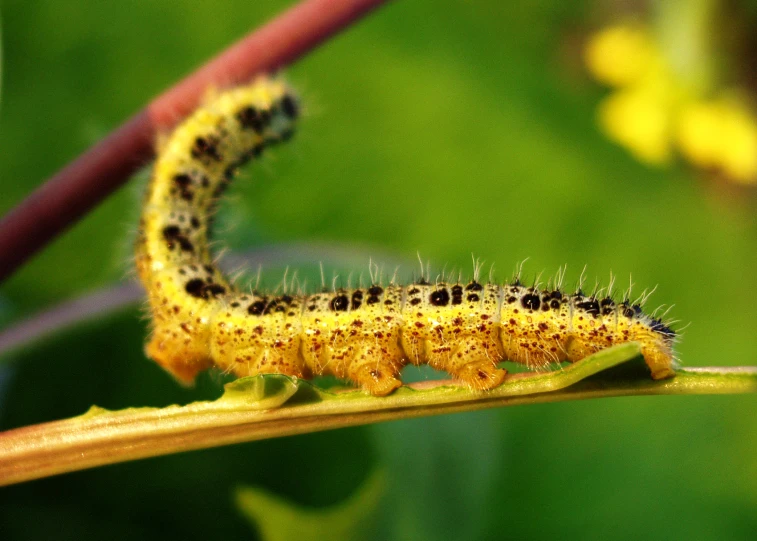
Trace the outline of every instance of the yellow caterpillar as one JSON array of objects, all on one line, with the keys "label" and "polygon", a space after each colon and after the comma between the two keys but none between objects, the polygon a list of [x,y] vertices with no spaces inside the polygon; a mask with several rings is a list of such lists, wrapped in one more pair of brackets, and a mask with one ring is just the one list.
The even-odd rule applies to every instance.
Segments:
[{"label": "yellow caterpillar", "polygon": [[237,292],[213,264],[207,238],[212,208],[238,167],[270,145],[290,138],[299,108],[291,91],[281,81],[263,78],[250,85],[220,93],[181,124],[161,146],[144,202],[136,250],[137,271],[146,289],[153,320],[152,336],[146,348],[147,354],[181,381],[191,382],[200,371],[215,366],[242,376],[266,373],[280,373],[300,377],[329,374],[352,381],[373,395],[385,395],[402,385],[398,372],[407,363],[428,364],[481,391],[500,385],[507,372],[496,365],[503,359],[538,367],[561,361],[575,362],[599,350],[623,342],[638,341],[654,379],[673,377],[675,333],[664,322],[644,314],[639,305],[605,296],[563,293],[558,282],[553,289],[523,286],[517,278],[507,285],[479,284],[477,271],[470,283],[430,283],[427,277],[407,286],[374,284],[367,288],[326,290],[310,295],[272,295]]}]

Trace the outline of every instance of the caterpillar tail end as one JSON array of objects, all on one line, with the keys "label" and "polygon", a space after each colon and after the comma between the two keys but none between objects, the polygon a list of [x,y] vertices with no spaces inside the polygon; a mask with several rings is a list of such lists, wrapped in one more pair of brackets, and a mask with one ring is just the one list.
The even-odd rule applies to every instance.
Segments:
[{"label": "caterpillar tail end", "polygon": [[669,379],[675,377],[675,373],[669,357],[664,357],[657,355],[644,355],[645,361],[651,372],[652,379],[657,380]]},{"label": "caterpillar tail end", "polygon": [[669,379],[675,376],[674,368],[675,364],[673,353],[671,348],[668,344],[656,342],[650,343],[642,343],[642,355],[646,364],[650,370],[652,379],[657,380]]},{"label": "caterpillar tail end", "polygon": [[669,379],[675,377],[675,371],[668,367],[667,368],[658,370],[659,371],[653,371],[651,375],[652,379],[657,380]]}]

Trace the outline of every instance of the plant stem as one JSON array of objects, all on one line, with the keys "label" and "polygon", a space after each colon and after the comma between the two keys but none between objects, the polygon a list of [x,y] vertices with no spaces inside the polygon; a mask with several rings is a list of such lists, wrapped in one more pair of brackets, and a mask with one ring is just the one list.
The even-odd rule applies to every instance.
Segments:
[{"label": "plant stem", "polygon": [[389,397],[373,398],[360,391],[328,393],[300,380],[274,375],[244,378],[227,385],[225,394],[219,400],[164,408],[133,408],[113,412],[94,407],[88,413],[75,418],[11,430],[0,434],[0,486],[97,466],[203,448],[393,420],[506,406],[617,396],[671,394],[724,394],[757,392],[757,367],[692,369],[678,371],[675,379],[652,381],[645,370],[627,375],[615,373],[609,369],[639,357],[638,343],[629,343],[606,350],[555,372],[511,375],[501,386],[486,392],[475,392],[448,381],[435,381],[403,387]]}]

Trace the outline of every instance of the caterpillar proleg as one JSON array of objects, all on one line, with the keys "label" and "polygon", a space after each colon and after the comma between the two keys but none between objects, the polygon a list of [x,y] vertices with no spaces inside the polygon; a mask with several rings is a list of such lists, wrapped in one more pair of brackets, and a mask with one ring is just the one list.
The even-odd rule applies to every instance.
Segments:
[{"label": "caterpillar proleg", "polygon": [[552,288],[522,285],[519,275],[508,284],[480,283],[477,271],[471,281],[431,282],[427,275],[408,285],[372,283],[369,287],[324,289],[316,293],[269,294],[237,291],[215,266],[208,246],[209,223],[214,205],[240,165],[292,135],[299,108],[292,91],[278,79],[260,78],[254,83],[219,93],[177,127],[161,145],[144,201],[136,249],[138,274],[147,291],[152,320],[152,335],[146,347],[146,354],[179,379],[190,383],[200,371],[215,366],[242,376],[277,372],[305,378],[329,373],[352,382],[375,396],[387,395],[403,384],[398,373],[405,364],[428,364],[481,391],[501,384],[507,372],[497,364],[505,359],[537,368],[564,361],[574,362],[614,344],[638,340],[653,379],[673,377],[675,332],[661,320],[645,314],[639,303],[613,299],[611,295],[566,293],[558,279]]}]

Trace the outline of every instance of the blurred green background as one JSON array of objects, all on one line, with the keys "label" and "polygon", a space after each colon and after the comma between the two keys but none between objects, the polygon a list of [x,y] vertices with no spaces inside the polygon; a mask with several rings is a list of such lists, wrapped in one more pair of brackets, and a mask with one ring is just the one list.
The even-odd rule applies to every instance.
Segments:
[{"label": "blurred green background", "polygon": [[[638,290],[660,284],[651,304],[676,303],[672,316],[689,325],[678,351],[685,366],[756,364],[757,229],[754,192],[711,181],[681,164],[655,171],[642,165],[598,133],[594,107],[606,91],[588,79],[581,64],[582,39],[614,13],[604,3],[537,0],[516,4],[494,1],[443,2],[395,1],[286,71],[308,111],[296,139],[247,169],[224,209],[223,241],[237,250],[292,241],[341,243],[413,261],[418,250],[435,268],[471,269],[471,253],[497,265],[499,279],[507,279],[515,263],[529,256],[525,276],[549,275],[567,262],[569,279],[575,281],[584,265],[606,284],[610,269],[625,283],[631,271]],[[751,396],[629,398],[530,406],[407,421],[233,446],[106,467],[0,489],[0,529],[3,539],[243,539],[260,535],[233,505],[235,488],[256,486],[304,506],[325,507],[346,499],[376,470],[385,470],[385,493],[364,539],[644,538],[746,539],[757,533],[757,397]],[[282,1],[3,1],[2,10],[4,58],[0,130],[0,213],[5,213],[46,178],[183,75],[290,3]],[[182,389],[142,355],[146,323],[136,307],[64,333],[2,360],[0,428],[5,429],[80,414],[93,404],[108,408],[181,403],[220,395],[219,377],[205,374],[195,389]],[[0,288],[0,324],[5,325],[42,308],[131,275],[130,252],[144,178],[142,174],[41,253]],[[279,269],[266,268],[270,284],[280,280]],[[300,272],[315,277],[317,264]]]}]

